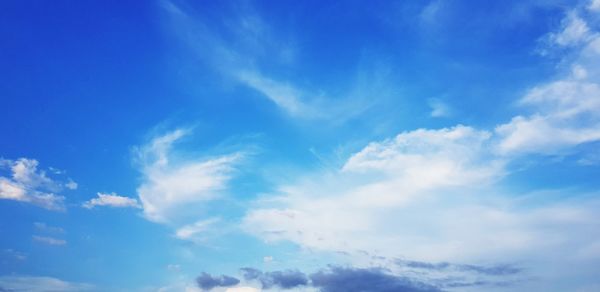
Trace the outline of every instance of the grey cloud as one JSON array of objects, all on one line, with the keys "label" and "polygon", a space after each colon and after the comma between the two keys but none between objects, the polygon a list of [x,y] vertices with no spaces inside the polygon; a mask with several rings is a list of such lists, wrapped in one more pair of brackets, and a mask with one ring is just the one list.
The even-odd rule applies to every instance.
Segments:
[{"label": "grey cloud", "polygon": [[454,264],[446,262],[434,263],[422,262],[418,261],[396,260],[396,264],[407,267],[416,269],[437,270],[435,271],[448,270],[455,270],[469,272],[473,272],[485,275],[491,276],[495,276],[514,275],[519,273],[523,270],[519,268],[512,265],[504,264],[488,266],[477,265],[463,264]]},{"label": "grey cloud", "polygon": [[400,276],[393,275],[388,273],[383,269],[373,268],[368,269],[360,268],[330,267],[330,269],[318,272],[310,275],[311,282],[313,287],[318,288],[323,292],[361,291],[366,292],[436,292],[442,290],[435,286]]},{"label": "grey cloud", "polygon": [[299,271],[295,270],[291,270],[268,272],[263,273],[259,270],[252,268],[241,268],[242,271],[246,280],[256,280],[260,281],[263,289],[268,289],[275,286],[285,289],[289,289],[294,288],[300,286],[304,286],[308,284],[308,277],[303,273]]},{"label": "grey cloud", "polygon": [[277,287],[283,289],[289,289],[304,286],[310,286],[318,289],[323,292],[354,291],[373,292],[386,292],[390,291],[403,292],[432,292],[443,291],[435,286],[401,276],[393,275],[382,269],[376,268],[364,269],[366,268],[358,268],[336,267],[332,266],[327,269],[308,275],[296,270],[264,272],[254,268],[243,268],[241,269],[246,280],[258,280],[261,284],[263,289],[268,289],[273,287]]},{"label": "grey cloud", "polygon": [[195,279],[199,287],[205,290],[210,290],[217,287],[228,287],[237,285],[241,281],[234,277],[224,275],[218,276],[214,276],[214,277],[207,273],[203,273]]}]

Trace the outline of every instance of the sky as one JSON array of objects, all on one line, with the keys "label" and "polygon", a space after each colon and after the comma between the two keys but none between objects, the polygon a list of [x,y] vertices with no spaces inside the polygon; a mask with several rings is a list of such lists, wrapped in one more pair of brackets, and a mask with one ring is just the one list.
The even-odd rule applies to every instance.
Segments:
[{"label": "sky", "polygon": [[202,291],[235,292],[279,291],[366,292],[399,291],[600,291],[600,1],[552,0],[486,1],[464,0],[350,1],[201,1],[179,0],[124,1],[7,1],[0,4],[0,291]]}]

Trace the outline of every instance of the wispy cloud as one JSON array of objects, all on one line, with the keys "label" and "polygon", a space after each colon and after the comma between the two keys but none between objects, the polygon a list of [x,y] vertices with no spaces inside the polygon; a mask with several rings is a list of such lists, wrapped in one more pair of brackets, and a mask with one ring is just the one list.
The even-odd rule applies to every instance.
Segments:
[{"label": "wispy cloud", "polygon": [[[292,68],[300,61],[295,59],[295,52],[299,49],[294,45],[293,36],[277,34],[251,5],[242,5],[233,10],[223,21],[225,31],[216,32],[200,18],[171,2],[165,1],[164,8],[170,15],[173,32],[194,51],[195,55],[224,77],[238,84],[255,90],[291,117],[309,120],[330,121],[337,123],[362,113],[372,106],[374,99],[366,92],[350,87],[346,93],[328,94],[324,88],[303,86],[274,74],[264,68]],[[348,80],[350,84],[356,80]],[[362,72],[350,76],[363,74]],[[371,82],[370,87],[374,87]]]},{"label": "wispy cloud", "polygon": [[58,211],[63,211],[65,208],[64,203],[65,197],[55,194],[61,191],[65,188],[74,189],[78,186],[71,180],[65,183],[53,180],[48,176],[44,170],[38,169],[39,162],[35,159],[21,158],[16,160],[0,159],[0,170],[9,169],[12,177],[0,176],[0,199],[6,199],[29,203],[51,210]]},{"label": "wispy cloud", "polygon": [[209,218],[211,219],[201,220],[196,222],[192,224],[186,225],[181,227],[176,230],[175,236],[180,239],[185,240],[189,240],[194,241],[199,240],[212,228],[214,224],[220,220],[217,218]]},{"label": "wispy cloud", "polygon": [[33,224],[36,229],[37,230],[44,233],[55,234],[64,234],[65,232],[66,231],[62,228],[60,227],[51,226],[43,222],[34,222],[34,224]]},{"label": "wispy cloud", "polygon": [[95,287],[92,285],[84,283],[80,283],[70,282],[51,277],[29,276],[22,275],[22,276],[11,275],[9,276],[0,276],[0,291],[20,291],[43,292],[48,292],[89,291],[94,291]]},{"label": "wispy cloud", "polygon": [[430,116],[435,118],[450,117],[452,114],[452,108],[441,100],[439,99],[433,98],[428,100],[428,105],[429,105],[431,109]]},{"label": "wispy cloud", "polygon": [[231,178],[237,164],[244,155],[240,152],[199,159],[190,159],[176,163],[170,159],[173,154],[172,145],[189,132],[179,129],[161,136],[155,137],[147,144],[136,149],[137,158],[143,178],[143,182],[137,189],[139,198],[141,202],[145,217],[153,221],[166,222],[176,209],[187,206],[191,203],[204,202],[216,199],[227,188],[227,184]]},{"label": "wispy cloud", "polygon": [[62,239],[55,238],[47,236],[43,236],[33,235],[32,237],[34,241],[50,245],[60,246],[68,244],[67,243],[67,241]]},{"label": "wispy cloud", "polygon": [[131,198],[118,195],[114,192],[109,194],[107,193],[101,193],[97,193],[98,198],[93,198],[86,202],[81,205],[85,208],[91,209],[97,206],[105,206],[119,208],[140,208],[141,206],[135,198]]}]

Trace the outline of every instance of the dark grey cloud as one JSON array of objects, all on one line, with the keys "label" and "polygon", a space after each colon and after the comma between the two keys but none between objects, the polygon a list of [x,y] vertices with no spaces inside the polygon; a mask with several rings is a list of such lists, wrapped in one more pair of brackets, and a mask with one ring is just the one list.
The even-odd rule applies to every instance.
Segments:
[{"label": "dark grey cloud", "polygon": [[[259,282],[263,289],[285,290],[300,287],[311,287],[323,292],[341,292],[350,291],[373,292],[439,292],[445,289],[480,286],[511,286],[516,279],[512,276],[520,274],[521,269],[510,265],[497,265],[487,266],[460,264],[454,264],[445,262],[437,263],[432,263],[416,261],[396,260],[396,264],[413,269],[440,272],[450,272],[449,277],[425,280],[415,278],[413,273],[399,275],[383,268],[362,268],[335,266],[330,266],[315,273],[307,274],[297,270],[285,270],[264,272],[256,268],[248,267],[240,269],[243,277],[246,281],[254,281]],[[218,278],[212,277],[204,272],[197,280],[201,288],[210,289],[219,286],[234,285],[240,283],[236,278],[224,276]],[[452,276],[452,272],[459,272],[458,276]],[[225,279],[234,279],[228,283]]]},{"label": "dark grey cloud", "polygon": [[441,290],[435,286],[424,283],[400,276],[392,275],[383,269],[373,268],[369,269],[342,267],[337,267],[333,266],[310,275],[307,275],[299,271],[295,270],[264,272],[254,268],[241,268],[245,280],[256,280],[260,282],[263,289],[268,289],[274,287],[282,289],[289,289],[302,286],[311,286],[318,289],[323,292],[342,292],[350,291],[373,292],[437,292]]},{"label": "dark grey cloud", "polygon": [[410,279],[406,277],[398,276],[387,273],[385,270],[377,268],[368,268],[370,269],[361,268],[331,267],[330,268],[310,275],[311,283],[312,286],[318,288],[323,292],[361,291],[362,292],[437,292],[442,290],[435,286]]},{"label": "dark grey cloud", "polygon": [[216,287],[228,287],[237,285],[241,281],[234,277],[224,275],[218,276],[214,276],[214,277],[207,273],[203,273],[195,279],[199,287],[205,290],[210,290]]},{"label": "dark grey cloud", "polygon": [[268,289],[275,286],[281,288],[285,289],[289,289],[294,288],[300,286],[306,286],[308,283],[308,277],[303,273],[299,271],[295,270],[276,271],[270,272],[264,272],[264,273],[259,270],[252,268],[241,268],[242,271],[246,280],[256,280],[260,281],[263,289]]}]

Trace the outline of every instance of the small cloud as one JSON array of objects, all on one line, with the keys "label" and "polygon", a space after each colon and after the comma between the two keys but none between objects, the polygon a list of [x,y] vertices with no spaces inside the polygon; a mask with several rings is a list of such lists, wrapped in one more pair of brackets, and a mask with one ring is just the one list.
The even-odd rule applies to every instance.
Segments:
[{"label": "small cloud", "polygon": [[65,230],[63,228],[50,226],[43,222],[36,222],[32,225],[39,231],[44,233],[63,234],[65,233]]},{"label": "small cloud", "polygon": [[273,257],[271,256],[267,256],[263,257],[263,262],[265,263],[269,263],[273,261]]},{"label": "small cloud", "polygon": [[135,198],[131,198],[118,195],[114,192],[109,194],[105,193],[101,193],[97,193],[98,198],[94,198],[86,202],[82,205],[84,208],[91,209],[97,206],[105,206],[119,208],[125,208],[129,207],[134,208],[141,208],[138,202]]},{"label": "small cloud", "polygon": [[24,261],[27,259],[27,255],[25,253],[11,249],[5,249],[1,251],[0,254],[4,258],[11,258],[18,261]]},{"label": "small cloud", "polygon": [[307,276],[303,273],[299,271],[295,270],[276,271],[270,272],[263,272],[257,269],[251,268],[242,268],[243,275],[246,280],[258,280],[261,284],[263,289],[269,289],[273,287],[276,287],[284,289],[289,289],[302,286],[306,286],[308,284],[308,280]]},{"label": "small cloud", "polygon": [[198,221],[192,224],[186,225],[182,227],[177,230],[175,236],[180,239],[185,240],[194,240],[196,236],[209,230],[215,223],[220,220],[217,218],[210,218],[210,219]]},{"label": "small cloud", "polygon": [[214,277],[207,273],[203,273],[195,279],[199,287],[206,290],[210,290],[214,288],[221,287],[229,287],[234,286],[240,283],[240,280],[234,277],[224,275],[218,276],[214,276]]},{"label": "small cloud", "polygon": [[38,242],[50,245],[60,246],[68,244],[67,243],[67,241],[62,239],[52,238],[54,237],[40,236],[35,235],[31,237],[33,238],[33,240]]},{"label": "small cloud", "polygon": [[181,270],[181,266],[178,264],[171,264],[167,265],[167,270],[172,271],[179,272]]},{"label": "small cloud", "polygon": [[452,115],[452,109],[445,103],[439,99],[433,98],[428,100],[428,103],[431,109],[430,117],[434,117],[438,118],[441,117],[448,117]]},{"label": "small cloud", "polygon": [[78,184],[72,180],[68,180],[70,181],[66,183],[65,186],[67,189],[74,190],[78,188]]},{"label": "small cloud", "polygon": [[49,210],[62,211],[65,209],[64,202],[64,197],[54,193],[62,191],[63,187],[62,183],[54,180],[49,177],[44,170],[38,169],[39,162],[35,159],[21,158],[16,160],[0,159],[0,169],[5,168],[10,169],[11,177],[0,176],[0,199],[14,200],[33,204]]}]

